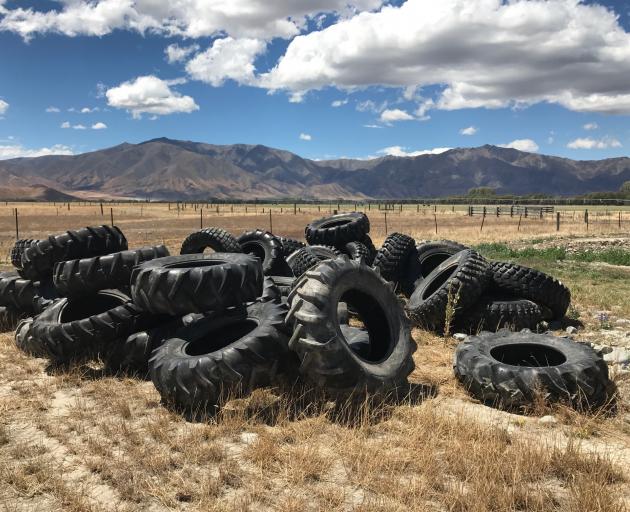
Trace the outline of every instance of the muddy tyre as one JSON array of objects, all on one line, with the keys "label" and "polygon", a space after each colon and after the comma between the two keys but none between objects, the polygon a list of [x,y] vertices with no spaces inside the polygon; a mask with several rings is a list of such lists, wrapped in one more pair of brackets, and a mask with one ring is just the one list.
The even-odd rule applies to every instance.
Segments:
[{"label": "muddy tyre", "polygon": [[[351,260],[345,255],[332,260],[324,261],[301,277],[289,297],[290,310],[286,322],[295,327],[288,347],[298,355],[300,363],[299,371],[308,380],[321,387],[342,390],[354,388],[361,390],[383,390],[403,384],[414,367],[412,356],[416,346],[410,335],[409,325],[399,302],[390,287],[377,272],[361,262]],[[341,329],[338,313],[340,301],[355,310],[364,323],[370,340],[368,353],[361,355],[353,350]]]},{"label": "muddy tyre", "polygon": [[183,241],[180,252],[181,255],[188,254],[198,254],[202,253],[209,248],[216,252],[220,252],[237,253],[241,252],[241,248],[236,238],[228,232],[218,227],[212,227],[199,230],[191,234]]},{"label": "muddy tyre", "polygon": [[485,403],[508,409],[518,409],[531,404],[540,392],[548,402],[560,401],[591,406],[603,405],[606,401],[609,382],[607,365],[599,355],[590,347],[565,338],[526,332],[514,333],[502,331],[495,333],[485,333],[467,338],[456,350],[453,367],[457,377],[470,393]]},{"label": "muddy tyre", "polygon": [[227,394],[233,396],[271,382],[288,354],[287,338],[281,329],[287,306],[271,302],[257,302],[244,308],[238,308],[218,315],[214,314],[201,315],[197,320],[179,330],[153,353],[149,363],[151,378],[165,403],[175,407],[190,410],[200,414],[214,412],[216,407]]},{"label": "muddy tyre", "polygon": [[27,278],[35,281],[52,275],[55,263],[68,260],[95,257],[127,250],[127,240],[121,231],[116,227],[104,226],[82,228],[75,231],[71,231],[34,242],[24,252],[22,258],[22,274]]},{"label": "muddy tyre", "polygon": [[109,350],[116,340],[150,327],[156,323],[155,317],[142,311],[131,302],[131,298],[126,294],[117,290],[102,290],[92,296],[74,299],[64,298],[47,307],[34,321],[32,327],[32,334],[36,341],[41,344],[50,358],[58,364],[96,356]]},{"label": "muddy tyre", "polygon": [[441,264],[423,280],[418,288],[412,294],[407,305],[407,311],[415,323],[437,333],[443,332],[447,318],[447,310],[449,306],[453,308],[451,318],[453,325],[457,324],[459,317],[466,314],[488,288],[490,280],[489,264],[483,257],[473,250],[464,250],[452,256]]},{"label": "muddy tyre", "polygon": [[529,300],[510,297],[490,296],[482,296],[479,301],[457,324],[459,328],[469,332],[476,333],[482,330],[494,332],[500,329],[506,328],[513,331],[519,331],[526,328],[535,331],[544,317],[540,306]]},{"label": "muddy tyre", "polygon": [[544,306],[551,311],[552,317],[546,319],[558,319],[563,318],[570,304],[571,296],[569,289],[558,280],[538,270],[515,264],[503,262],[493,262],[490,267],[494,286],[500,290],[525,298]]},{"label": "muddy tyre", "polygon": [[271,233],[263,230],[256,230],[243,233],[237,239],[243,253],[250,254],[258,258],[261,262],[264,275],[290,275],[290,270],[283,256],[283,247],[281,241]]},{"label": "muddy tyre", "polygon": [[349,242],[362,240],[369,232],[370,228],[369,219],[365,214],[358,212],[352,212],[350,213],[343,213],[319,219],[307,225],[305,229],[305,237],[309,245],[328,245],[337,247],[342,246]]},{"label": "muddy tyre", "polygon": [[259,260],[255,257],[245,254],[223,253],[170,256],[149,261],[134,268],[131,279],[131,290],[134,303],[141,309],[153,313],[174,316],[211,311],[220,311],[232,306],[239,306],[246,302],[254,301],[262,294],[263,276]]},{"label": "muddy tyre", "polygon": [[385,240],[382,246],[378,251],[374,260],[373,267],[378,270],[384,279],[397,285],[401,282],[408,269],[409,263],[415,258],[416,248],[416,244],[414,239],[406,235],[398,233],[391,233]]},{"label": "muddy tyre", "polygon": [[98,257],[74,260],[57,263],[54,269],[53,281],[56,288],[62,296],[73,297],[92,294],[97,291],[105,289],[112,289],[130,286],[131,275],[133,268],[144,262],[168,256],[169,252],[164,245],[124,251]]}]

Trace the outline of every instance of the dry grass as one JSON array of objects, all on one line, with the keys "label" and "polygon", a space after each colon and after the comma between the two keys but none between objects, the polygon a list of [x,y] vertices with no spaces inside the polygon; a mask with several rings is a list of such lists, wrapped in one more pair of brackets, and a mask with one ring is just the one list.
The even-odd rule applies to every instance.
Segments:
[{"label": "dry grass", "polygon": [[[97,365],[60,370],[49,369],[45,361],[24,355],[14,347],[11,333],[0,335],[0,511],[169,510],[252,511],[425,511],[624,511],[630,504],[630,428],[624,418],[630,409],[630,383],[619,376],[620,393],[616,414],[582,413],[561,407],[540,407],[529,416],[518,416],[483,407],[467,395],[452,376],[453,341],[414,328],[413,335],[419,345],[409,395],[381,400],[338,401],[291,383],[254,392],[251,396],[227,402],[219,414],[194,422],[163,407],[153,384],[132,378],[106,376]],[[627,298],[630,285],[622,271],[565,264],[547,268],[571,285],[581,318],[589,329],[596,329],[590,310],[608,305],[615,314],[630,314]],[[131,246],[164,242],[176,254],[183,237],[198,227],[199,211],[168,211],[166,205],[144,205],[141,218],[138,205],[114,206],[115,220],[128,236]],[[549,220],[527,219],[516,232],[516,219],[487,217],[482,234],[478,230],[481,219],[464,217],[463,212],[438,209],[439,236],[469,242],[555,235],[555,224]],[[19,205],[23,235],[36,237],[68,228],[104,222],[98,206],[71,206],[71,210],[41,205]],[[388,229],[411,233],[418,239],[435,237],[432,211],[416,212],[409,207],[402,214],[388,213]],[[220,225],[235,233],[258,226],[268,227],[269,218],[259,210],[258,215],[241,211],[206,214],[204,225]],[[280,214],[274,206],[274,231],[300,239],[305,222],[321,214],[316,208],[294,216],[292,207]],[[0,248],[5,255],[13,239],[10,205],[0,207]],[[385,237],[383,213],[371,215],[373,238],[377,244]],[[584,233],[583,223],[564,224],[562,235]],[[616,226],[602,222],[589,229],[618,234]],[[554,414],[559,423],[541,426],[536,416]]]}]

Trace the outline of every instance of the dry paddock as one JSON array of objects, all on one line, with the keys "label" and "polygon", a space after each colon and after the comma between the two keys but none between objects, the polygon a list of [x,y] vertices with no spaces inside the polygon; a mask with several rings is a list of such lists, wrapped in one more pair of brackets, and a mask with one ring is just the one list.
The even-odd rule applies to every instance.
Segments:
[{"label": "dry paddock", "polygon": [[[297,511],[515,511],[622,511],[630,509],[630,380],[612,372],[620,390],[616,410],[589,413],[538,404],[526,415],[511,414],[483,406],[466,395],[452,376],[451,363],[455,342],[414,329],[413,336],[419,344],[408,394],[380,402],[337,403],[289,380],[227,403],[219,413],[194,422],[164,408],[151,382],[104,372],[98,363],[67,369],[52,368],[46,361],[24,355],[13,346],[13,333],[0,334],[0,511],[134,511],[138,510]],[[522,219],[518,230],[518,218],[487,216],[481,231],[481,217],[467,217],[464,211],[440,206],[435,217],[429,207],[423,213],[409,207],[401,213],[387,212],[388,232],[401,231],[420,239],[435,238],[435,218],[438,222],[438,236],[464,242],[526,240],[557,235],[555,219]],[[114,222],[127,234],[130,247],[163,242],[176,254],[183,238],[200,225],[200,211],[191,206],[179,212],[166,204],[123,205],[113,205]],[[21,236],[37,238],[66,229],[110,221],[107,204],[101,217],[100,206],[11,204],[0,207],[0,249],[4,258],[15,238],[14,209],[17,205]],[[629,293],[630,272],[618,269],[557,268],[574,291],[575,307],[582,312],[585,337],[602,335],[590,312],[607,306],[619,317],[630,318]],[[204,226],[221,226],[237,234],[248,228],[269,228],[268,206],[258,206],[256,213],[235,208],[235,213],[204,207]],[[300,238],[306,223],[330,207],[293,213],[293,205],[276,205],[271,213],[274,233]],[[588,234],[629,238],[630,211],[621,229],[602,211],[597,224],[592,215]],[[565,211],[560,233],[564,237],[587,234],[582,217]],[[384,213],[370,212],[373,240],[380,245],[385,235]],[[553,422],[539,419],[553,415]]]}]

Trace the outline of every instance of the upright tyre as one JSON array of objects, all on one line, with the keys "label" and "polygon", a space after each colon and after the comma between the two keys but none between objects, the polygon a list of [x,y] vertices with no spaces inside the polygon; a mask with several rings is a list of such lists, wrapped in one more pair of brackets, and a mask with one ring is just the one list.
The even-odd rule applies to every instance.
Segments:
[{"label": "upright tyre", "polygon": [[415,257],[411,259],[402,280],[403,291],[410,295],[425,277],[426,278],[437,266],[455,254],[469,247],[449,240],[436,241],[420,243],[416,247]]},{"label": "upright tyre", "polygon": [[564,338],[527,332],[513,333],[501,331],[496,333],[483,333],[478,336],[470,336],[457,348],[453,364],[455,375],[474,396],[486,403],[508,409],[516,409],[528,406],[540,395],[548,402],[563,401],[576,405],[599,406],[606,402],[609,382],[607,365],[595,351],[586,345]]},{"label": "upright tyre", "polygon": [[115,340],[129,336],[131,333],[141,331],[152,326],[156,321],[155,317],[142,311],[132,303],[129,296],[117,290],[103,290],[87,298],[70,299],[64,298],[51,305],[34,320],[32,327],[32,334],[36,341],[41,344],[50,358],[59,363],[65,363],[78,359],[89,358],[108,351]]},{"label": "upright tyre", "polygon": [[556,279],[538,270],[515,264],[503,262],[493,262],[490,267],[493,283],[498,289],[530,300],[548,308],[554,317],[548,319],[563,318],[570,304],[571,296],[569,289],[562,283]]},{"label": "upright tyre", "polygon": [[283,256],[286,258],[288,256],[292,253],[304,247],[305,247],[305,243],[302,242],[295,239],[283,237],[278,237],[282,245],[283,252]]},{"label": "upright tyre", "polygon": [[371,253],[368,247],[361,242],[349,242],[343,246],[343,253],[350,257],[350,259],[357,260],[361,260],[368,265],[372,265],[373,258]]},{"label": "upright tyre", "polygon": [[239,306],[246,302],[254,301],[262,294],[263,276],[260,262],[256,257],[246,254],[224,253],[211,253],[174,256],[152,260],[133,268],[131,280],[131,290],[134,303],[143,310],[153,313],[173,316],[223,310],[229,307]]},{"label": "upright tyre", "polygon": [[272,233],[258,229],[259,230],[245,232],[237,238],[239,244],[243,253],[250,254],[257,257],[261,262],[264,275],[272,275],[285,276],[290,275],[290,270],[283,256],[283,247],[281,241],[276,237]]},{"label": "upright tyre", "polygon": [[312,222],[305,227],[305,238],[310,245],[328,245],[337,247],[342,246],[349,242],[362,240],[369,232],[370,228],[369,219],[364,213],[356,212],[343,213],[319,219]]},{"label": "upright tyre", "polygon": [[193,254],[202,253],[209,248],[216,252],[220,252],[237,253],[241,252],[241,248],[236,238],[228,232],[221,228],[215,227],[210,227],[195,232],[189,235],[183,242],[181,247],[180,254]]},{"label": "upright tyre", "polygon": [[[399,302],[388,284],[372,269],[363,263],[341,256],[333,260],[324,261],[304,275],[298,282],[289,296],[290,310],[286,320],[288,325],[295,325],[289,346],[297,355],[300,361],[300,373],[318,386],[335,389],[353,389],[385,390],[403,384],[414,367],[412,356],[416,346],[410,335],[409,326]],[[369,335],[369,350],[362,353],[356,352],[342,330],[338,315],[340,301],[357,312]]]},{"label": "upright tyre", "polygon": [[384,279],[397,285],[401,283],[405,275],[408,271],[409,264],[415,258],[416,250],[416,244],[414,239],[406,235],[398,233],[393,233],[385,239],[382,247],[378,250],[373,264],[374,268],[378,270]]},{"label": "upright tyre", "polygon": [[55,265],[53,279],[54,285],[61,295],[71,297],[76,297],[84,295],[89,295],[99,290],[129,287],[133,268],[144,262],[168,256],[170,252],[164,245],[152,247],[145,247],[140,249],[123,251],[107,255],[90,258],[60,262]]},{"label": "upright tyre", "polygon": [[127,240],[121,231],[116,227],[104,226],[82,228],[75,231],[71,231],[34,242],[24,252],[22,258],[22,272],[25,277],[34,281],[51,276],[54,268],[55,263],[68,260],[99,256],[121,251],[128,249]]},{"label": "upright tyre", "polygon": [[240,308],[219,314],[207,314],[179,330],[153,353],[149,363],[151,377],[164,402],[170,405],[198,413],[213,412],[226,395],[236,396],[241,392],[270,383],[288,355],[287,340],[281,329],[287,306],[272,302],[257,302],[244,308]]},{"label": "upright tyre", "polygon": [[21,239],[16,241],[11,251],[10,257],[12,265],[16,268],[20,270],[22,269],[22,257],[24,250],[32,245],[32,243],[36,242],[39,240],[29,239]]},{"label": "upright tyre", "polygon": [[489,286],[490,280],[489,265],[483,257],[473,250],[466,250],[458,253],[443,262],[428,276],[412,294],[407,305],[407,309],[412,319],[419,325],[438,333],[442,333],[448,316],[456,325],[459,315],[464,314],[475,304]]}]

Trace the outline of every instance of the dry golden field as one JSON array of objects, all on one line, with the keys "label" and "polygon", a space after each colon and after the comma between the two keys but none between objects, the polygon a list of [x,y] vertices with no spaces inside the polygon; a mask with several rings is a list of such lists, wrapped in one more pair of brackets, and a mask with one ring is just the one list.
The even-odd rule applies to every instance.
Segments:
[{"label": "dry golden field", "polygon": [[[407,395],[378,402],[338,403],[289,380],[241,399],[229,401],[216,416],[193,422],[163,407],[152,383],[120,375],[107,375],[98,363],[62,370],[16,350],[12,333],[0,334],[0,511],[134,511],[138,510],[297,511],[572,511],[630,511],[630,376],[614,366],[609,367],[619,391],[615,409],[587,413],[539,404],[526,415],[516,415],[483,406],[468,396],[452,377],[451,362],[456,341],[414,329],[416,366]],[[559,233],[554,219],[520,219],[488,215],[481,230],[482,217],[467,217],[461,208],[438,207],[438,211],[407,206],[404,211],[387,213],[387,232],[400,231],[420,239],[448,238],[466,243],[503,242],[515,247],[584,242],[630,244],[630,211],[625,212],[619,229],[617,210],[592,209],[587,232],[582,210],[563,210]],[[630,319],[630,267],[600,263],[530,259],[518,260],[558,276],[571,288],[574,301],[571,314],[584,325],[576,338],[630,347],[630,326],[616,321]],[[0,204],[0,253],[6,269],[8,252],[15,238],[14,209],[18,208],[20,237],[39,238],[65,229],[110,222],[109,204],[101,217],[99,205],[80,205]],[[126,233],[130,247],[163,243],[175,254],[185,236],[200,226],[200,211],[191,206],[179,212],[165,204],[113,205],[114,222]],[[203,226],[221,226],[235,234],[258,227],[269,229],[269,205],[235,209],[204,206]],[[273,232],[301,239],[305,223],[328,212],[330,207],[297,206],[303,211],[294,216],[292,205],[272,206]],[[385,214],[371,207],[371,236],[378,247],[385,237]],[[605,310],[611,325],[603,325],[596,315]]]}]

